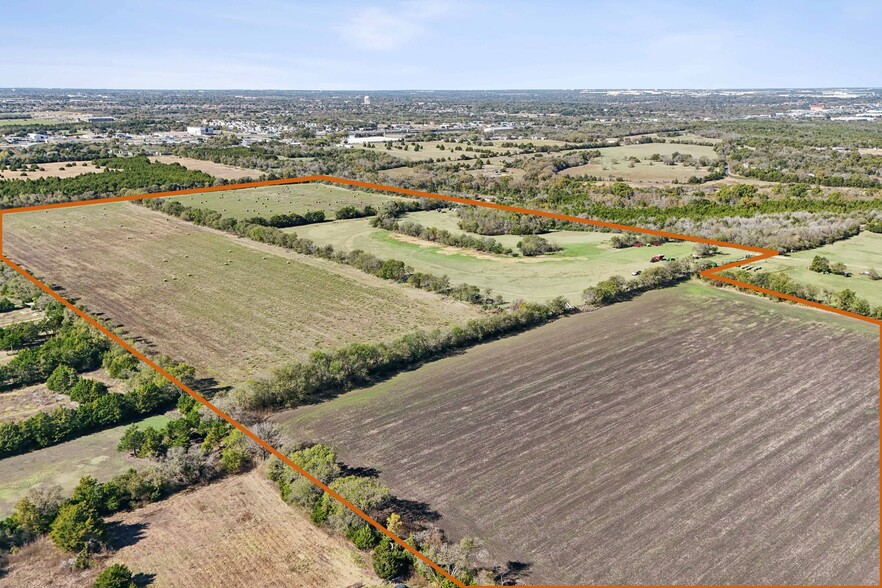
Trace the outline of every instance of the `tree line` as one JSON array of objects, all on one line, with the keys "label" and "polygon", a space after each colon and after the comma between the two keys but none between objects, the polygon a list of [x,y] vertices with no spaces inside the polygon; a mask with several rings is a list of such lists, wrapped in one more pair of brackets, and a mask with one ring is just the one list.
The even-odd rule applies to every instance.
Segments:
[{"label": "tree line", "polygon": [[[820,288],[812,284],[806,284],[796,281],[783,272],[751,272],[736,268],[725,272],[721,274],[733,279],[800,298],[829,305],[844,310],[872,318],[882,320],[882,305],[873,307],[868,300],[860,297],[851,289],[845,289],[833,291]],[[774,296],[762,294],[762,295],[776,300],[781,300]],[[755,291],[739,287],[740,290],[755,293]]]},{"label": "tree line", "polygon": [[319,246],[309,239],[300,238],[294,233],[287,233],[277,228],[258,225],[223,216],[215,210],[183,206],[180,202],[160,199],[138,201],[145,206],[196,224],[221,230],[257,241],[283,247],[301,254],[314,256],[344,264],[381,278],[432,291],[456,300],[474,304],[487,305],[498,304],[498,300],[481,292],[476,286],[467,284],[451,285],[447,276],[439,276],[415,271],[400,260],[384,259],[362,250],[356,250],[349,252],[336,250],[332,245]]},{"label": "tree line", "polygon": [[[50,412],[42,412],[22,420],[0,424],[0,458],[42,448],[167,408],[178,395],[177,387],[122,348],[114,345],[84,321],[65,313],[59,304],[54,303],[47,308],[46,318],[41,323],[43,328],[56,330],[39,345],[21,350],[11,361],[0,368],[0,382],[7,389],[43,382],[50,391],[66,395],[78,405],[74,407],[59,407]],[[81,377],[80,373],[93,370],[102,366],[111,377],[123,380],[128,390],[122,394],[112,393],[103,382]],[[195,370],[187,364],[175,362],[165,357],[158,357],[159,364],[184,381],[193,382]]]},{"label": "tree line", "polygon": [[[317,444],[298,449],[288,454],[291,460],[377,521],[385,521],[385,527],[391,532],[405,538],[408,544],[429,557],[465,584],[493,585],[497,579],[492,570],[477,568],[469,559],[478,544],[475,539],[465,538],[458,544],[447,543],[441,530],[422,521],[402,517],[395,509],[397,500],[388,487],[377,478],[352,472],[338,461],[336,451],[328,445]],[[375,573],[384,580],[407,577],[414,570],[436,586],[453,587],[450,582],[335,499],[324,493],[313,483],[277,458],[271,457],[267,467],[267,477],[277,484],[282,498],[290,504],[308,510],[313,523],[330,529],[346,537],[358,550],[371,550],[371,560]]]},{"label": "tree line", "polygon": [[489,237],[477,237],[463,233],[459,234],[452,233],[447,230],[434,227],[426,227],[413,221],[399,221],[393,218],[387,218],[375,217],[371,222],[371,226],[432,242],[436,242],[445,245],[501,255],[513,255],[513,250],[504,246],[498,241]]},{"label": "tree line", "polygon": [[[198,403],[187,395],[181,394],[177,403],[182,415],[177,431],[190,430],[191,434],[187,441],[172,443],[154,465],[142,471],[130,470],[102,483],[89,476],[83,477],[68,499],[62,498],[60,487],[35,486],[16,506],[12,514],[0,522],[0,550],[10,551],[46,534],[61,550],[76,554],[74,568],[84,568],[90,565],[94,554],[105,548],[107,540],[107,529],[103,518],[118,512],[134,509],[162,499],[196,484],[209,482],[229,473],[236,473],[248,468],[259,454],[257,447],[237,431],[216,425],[217,416],[203,414]],[[122,442],[119,451],[130,451]],[[128,443],[135,436],[128,433]]]},{"label": "tree line", "polygon": [[706,260],[677,259],[649,268],[630,280],[620,276],[612,276],[587,289],[583,293],[583,300],[587,305],[596,306],[604,306],[630,299],[642,293],[650,290],[672,286],[687,280],[699,272],[714,266],[714,263]]},{"label": "tree line", "polygon": [[67,178],[51,177],[35,179],[19,179],[0,181],[0,205],[7,207],[25,206],[29,204],[91,199],[105,196],[141,192],[157,192],[213,185],[216,179],[200,171],[189,170],[177,164],[151,163],[148,158],[139,156],[96,159],[94,165],[105,168],[102,173],[88,173]]},{"label": "tree line", "polygon": [[247,386],[237,391],[238,404],[247,409],[262,410],[274,408],[293,407],[315,402],[329,395],[336,394],[386,378],[401,371],[484,341],[519,332],[552,320],[566,313],[569,307],[561,297],[546,304],[528,303],[515,304],[510,311],[468,321],[465,325],[452,327],[445,331],[416,331],[391,342],[374,344],[361,343],[349,345],[333,351],[315,351],[307,361],[287,365],[274,370],[271,376],[249,382]]}]

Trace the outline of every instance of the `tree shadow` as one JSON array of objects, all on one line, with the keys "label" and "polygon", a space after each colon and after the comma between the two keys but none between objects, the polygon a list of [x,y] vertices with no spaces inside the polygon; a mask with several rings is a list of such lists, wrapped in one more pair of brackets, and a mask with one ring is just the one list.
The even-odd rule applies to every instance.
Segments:
[{"label": "tree shadow", "polygon": [[204,377],[202,378],[198,378],[193,381],[191,388],[198,391],[204,395],[209,397],[219,393],[231,390],[233,386],[227,385],[221,385],[214,377]]},{"label": "tree shadow", "polygon": [[139,588],[151,585],[154,581],[157,575],[153,573],[138,573],[133,576],[133,581]]},{"label": "tree shadow", "polygon": [[375,468],[369,467],[350,466],[337,462],[341,470],[341,476],[354,476],[372,478],[378,478],[381,472]]},{"label": "tree shadow", "polygon": [[427,503],[419,501],[393,497],[389,507],[390,511],[397,513],[405,520],[410,522],[415,525],[422,526],[439,521],[442,516]]},{"label": "tree shadow", "polygon": [[517,584],[520,581],[526,579],[529,574],[532,564],[527,562],[509,561],[498,570],[498,579],[501,585],[508,586]]},{"label": "tree shadow", "polygon": [[141,523],[127,524],[119,522],[112,522],[107,525],[107,529],[108,545],[115,549],[119,549],[133,545],[144,538],[146,529],[149,526],[145,523]]}]

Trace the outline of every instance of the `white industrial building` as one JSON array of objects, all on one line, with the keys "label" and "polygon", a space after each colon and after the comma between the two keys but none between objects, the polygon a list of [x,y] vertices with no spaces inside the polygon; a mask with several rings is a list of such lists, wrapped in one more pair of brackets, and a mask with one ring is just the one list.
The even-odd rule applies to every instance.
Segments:
[{"label": "white industrial building", "polygon": [[209,136],[214,134],[214,129],[209,127],[191,126],[187,126],[187,133],[194,136]]}]

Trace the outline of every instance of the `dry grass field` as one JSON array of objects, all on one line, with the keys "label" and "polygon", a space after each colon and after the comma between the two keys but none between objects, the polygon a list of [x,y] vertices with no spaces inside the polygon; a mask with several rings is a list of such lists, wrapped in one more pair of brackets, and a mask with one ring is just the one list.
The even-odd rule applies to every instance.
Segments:
[{"label": "dry grass field", "polygon": [[[395,142],[390,143],[391,148],[387,149],[386,144],[376,143],[371,147],[367,147],[363,144],[353,146],[354,148],[369,149],[388,154],[406,161],[447,160],[458,160],[463,155],[472,159],[479,157],[486,158],[485,151],[500,155],[508,153],[513,155],[523,152],[519,147],[503,147],[502,144],[513,143],[518,145],[529,144],[537,146],[565,146],[565,142],[552,140],[525,140],[505,140],[487,141],[490,145],[469,145],[462,143],[442,141],[426,141],[401,143]],[[420,150],[414,151],[415,144],[420,144]],[[409,149],[404,150],[405,144]]]},{"label": "dry grass field", "polygon": [[[58,407],[76,407],[77,403],[70,400],[69,396],[51,391],[42,383],[13,390],[0,392],[0,423],[22,420],[30,417],[40,412],[50,412]],[[110,392],[123,393],[127,390],[124,383],[111,377],[104,370],[100,369],[90,372],[81,373],[82,377],[98,380],[106,384]]]},{"label": "dry grass field", "polygon": [[95,167],[91,162],[75,162],[76,165],[72,167],[67,167],[68,162],[56,162],[52,163],[42,163],[37,166],[42,169],[38,171],[27,171],[25,176],[22,171],[12,171],[8,170],[0,171],[0,179],[37,179],[49,177],[56,177],[63,178],[72,177],[88,173],[99,173],[103,170]]},{"label": "dry grass field", "polygon": [[36,321],[42,319],[45,314],[41,311],[36,311],[29,307],[23,307],[25,308],[16,309],[8,312],[0,313],[0,328],[19,323]]},{"label": "dry grass field", "polygon": [[294,213],[301,214],[311,211],[324,211],[328,219],[333,219],[335,211],[345,206],[354,206],[361,209],[368,205],[378,207],[387,202],[402,199],[383,194],[376,194],[320,183],[310,183],[276,186],[271,186],[222,192],[204,193],[175,197],[173,199],[186,206],[216,210],[225,217],[241,219],[257,216],[268,218],[273,215]]},{"label": "dry grass field", "polygon": [[231,180],[238,180],[249,178],[256,180],[260,178],[264,172],[256,170],[212,162],[210,161],[191,158],[166,155],[150,157],[150,161],[168,164],[177,163],[188,169],[204,172],[216,178]]},{"label": "dry grass field", "polygon": [[0,423],[17,421],[27,419],[41,412],[50,412],[59,407],[74,407],[78,404],[71,400],[67,395],[53,392],[47,389],[45,384],[38,384],[0,393]]},{"label": "dry grass field", "polygon": [[389,340],[419,328],[428,329],[460,323],[481,313],[475,307],[451,301],[423,291],[376,278],[355,269],[200,227],[127,203],[11,215],[4,222],[4,253],[48,282],[64,286],[64,292],[116,324],[124,325],[130,336],[146,339],[157,351],[192,364],[204,374],[232,384],[287,361],[304,359],[316,348],[332,349],[349,343]]},{"label": "dry grass field", "polygon": [[150,580],[153,588],[206,588],[222,586],[325,588],[380,585],[381,581],[367,569],[368,559],[340,538],[330,536],[312,524],[305,513],[293,509],[281,500],[274,485],[255,471],[174,496],[132,512],[118,514],[108,519],[111,543],[118,550],[93,570],[85,572],[70,572],[59,566],[67,557],[45,539],[27,547],[19,554],[10,558],[9,573],[0,583],[23,588],[53,586],[90,586],[102,566],[121,562]]},{"label": "dry grass field", "polygon": [[476,347],[460,355],[435,362],[384,383],[275,417],[298,439],[333,443],[345,464],[375,468],[399,497],[427,502],[442,515],[439,524],[453,536],[479,535],[496,561],[522,561],[530,566],[529,584],[879,584],[879,329],[855,321],[695,283],[643,295],[634,301],[565,319],[522,335]]}]

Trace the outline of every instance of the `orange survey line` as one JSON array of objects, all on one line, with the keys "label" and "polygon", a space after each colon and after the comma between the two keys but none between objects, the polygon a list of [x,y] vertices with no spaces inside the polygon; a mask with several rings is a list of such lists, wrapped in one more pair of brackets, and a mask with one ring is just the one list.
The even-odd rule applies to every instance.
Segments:
[{"label": "orange survey line", "polygon": [[[466,588],[461,581],[329,487],[210,402],[86,313],[4,255],[2,248],[2,220],[6,214],[47,210],[203,193],[310,182],[326,182],[488,208],[619,230],[645,233],[668,238],[738,249],[759,254],[700,272],[700,276],[874,324],[880,327],[880,396],[882,396],[882,321],[819,303],[760,287],[719,275],[718,272],[777,256],[778,252],[774,250],[598,220],[572,216],[541,210],[535,210],[464,198],[322,175],[316,175],[191,189],[12,208],[0,211],[0,259],[115,342],[123,347],[283,462],[291,467],[385,535],[460,588]],[[880,523],[882,523],[882,502],[880,502]],[[882,405],[880,405],[880,423],[882,423]],[[882,438],[880,438],[880,452],[882,452]]]}]

